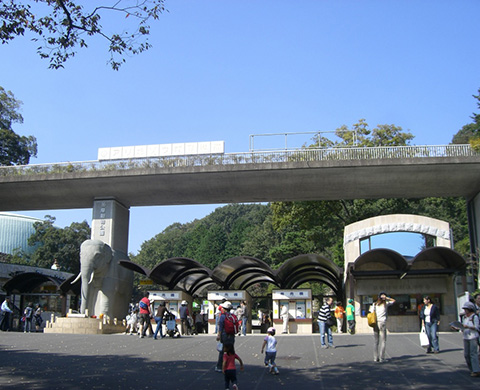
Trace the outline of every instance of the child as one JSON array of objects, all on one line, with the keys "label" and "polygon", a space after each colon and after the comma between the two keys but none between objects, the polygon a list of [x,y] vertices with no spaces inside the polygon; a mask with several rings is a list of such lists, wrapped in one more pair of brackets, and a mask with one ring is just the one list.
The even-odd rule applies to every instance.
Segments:
[{"label": "child", "polygon": [[133,333],[137,333],[138,315],[138,310],[136,307],[131,314],[126,317],[127,323],[127,327],[125,333],[126,334],[132,335]]},{"label": "child", "polygon": [[264,340],[261,351],[262,355],[266,346],[265,359],[265,366],[269,366],[269,371],[275,375],[278,375],[279,373],[278,369],[275,363],[276,353],[276,348],[277,342],[274,336],[275,334],[275,328],[271,327],[267,329],[267,335]]},{"label": "child", "polygon": [[343,324],[343,319],[345,312],[341,302],[339,300],[336,304],[335,312],[335,316],[337,323],[337,333],[344,333],[342,332]]},{"label": "child", "polygon": [[347,327],[348,333],[353,334],[355,333],[355,308],[353,304],[353,299],[349,299],[348,301],[348,305],[346,307],[346,317],[348,326]]},{"label": "child", "polygon": [[229,385],[231,381],[232,382],[234,390],[238,390],[236,374],[235,358],[239,361],[240,365],[240,370],[243,371],[244,369],[243,361],[235,352],[233,344],[224,344],[224,352],[222,370],[224,374],[225,380],[225,389],[228,390],[230,389]]}]

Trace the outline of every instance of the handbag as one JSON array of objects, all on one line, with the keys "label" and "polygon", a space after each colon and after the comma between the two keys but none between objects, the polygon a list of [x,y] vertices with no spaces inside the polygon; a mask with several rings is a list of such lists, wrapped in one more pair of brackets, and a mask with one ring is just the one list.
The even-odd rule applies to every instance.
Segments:
[{"label": "handbag", "polygon": [[420,341],[420,345],[423,347],[429,347],[430,344],[429,339],[424,326],[423,325],[419,335]]},{"label": "handbag", "polygon": [[328,327],[331,327],[335,325],[336,323],[335,319],[331,316],[330,317],[329,316],[325,322]]},{"label": "handbag", "polygon": [[373,328],[374,327],[377,325],[377,318],[375,308],[375,304],[374,306],[374,310],[371,312],[367,314],[367,317],[368,325]]}]

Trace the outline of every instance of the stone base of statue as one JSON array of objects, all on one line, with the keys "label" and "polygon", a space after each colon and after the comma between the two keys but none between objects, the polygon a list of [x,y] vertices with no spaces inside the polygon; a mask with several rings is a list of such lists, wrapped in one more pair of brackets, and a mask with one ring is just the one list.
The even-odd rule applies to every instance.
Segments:
[{"label": "stone base of statue", "polygon": [[66,317],[56,317],[52,315],[51,320],[46,322],[46,325],[44,329],[44,333],[82,334],[108,334],[123,333],[126,328],[126,324],[123,324],[123,321],[118,321],[115,319],[111,320],[105,317],[101,318],[89,318],[84,315],[77,314],[75,315],[70,314]]}]

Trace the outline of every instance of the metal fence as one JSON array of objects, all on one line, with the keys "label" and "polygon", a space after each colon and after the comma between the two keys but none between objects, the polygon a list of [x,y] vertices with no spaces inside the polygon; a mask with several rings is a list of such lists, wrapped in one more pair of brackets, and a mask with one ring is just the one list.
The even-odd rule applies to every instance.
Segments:
[{"label": "metal fence", "polygon": [[412,159],[465,157],[480,156],[480,153],[472,149],[470,145],[430,145],[426,146],[359,147],[338,148],[302,149],[267,152],[252,152],[203,155],[171,156],[123,160],[69,162],[46,164],[33,164],[22,166],[0,166],[0,176],[33,175],[79,172],[109,171],[152,168],[163,168],[234,165],[316,161],[349,161],[383,159]]}]

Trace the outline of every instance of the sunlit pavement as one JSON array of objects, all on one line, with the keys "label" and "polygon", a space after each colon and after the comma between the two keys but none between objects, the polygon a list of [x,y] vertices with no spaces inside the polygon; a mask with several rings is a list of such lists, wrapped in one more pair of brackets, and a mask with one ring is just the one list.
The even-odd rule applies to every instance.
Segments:
[{"label": "sunlit pavement", "polygon": [[[217,358],[215,336],[209,335],[192,336],[175,339],[166,338],[158,340],[125,335],[77,335],[0,332],[0,389],[174,389],[224,389],[223,375],[214,371]],[[440,333],[440,354],[428,354],[420,347],[418,333],[388,334],[387,347],[387,363],[373,363],[372,335],[334,335],[335,349],[320,349],[320,335],[297,336],[293,335],[278,335],[277,363],[281,374],[277,376],[269,374],[263,363],[263,357],[260,353],[264,335],[251,335],[236,338],[236,351],[245,363],[245,371],[237,373],[239,389],[251,390],[290,389],[480,389],[480,378],[471,378],[464,360],[462,335],[457,333]]]}]

